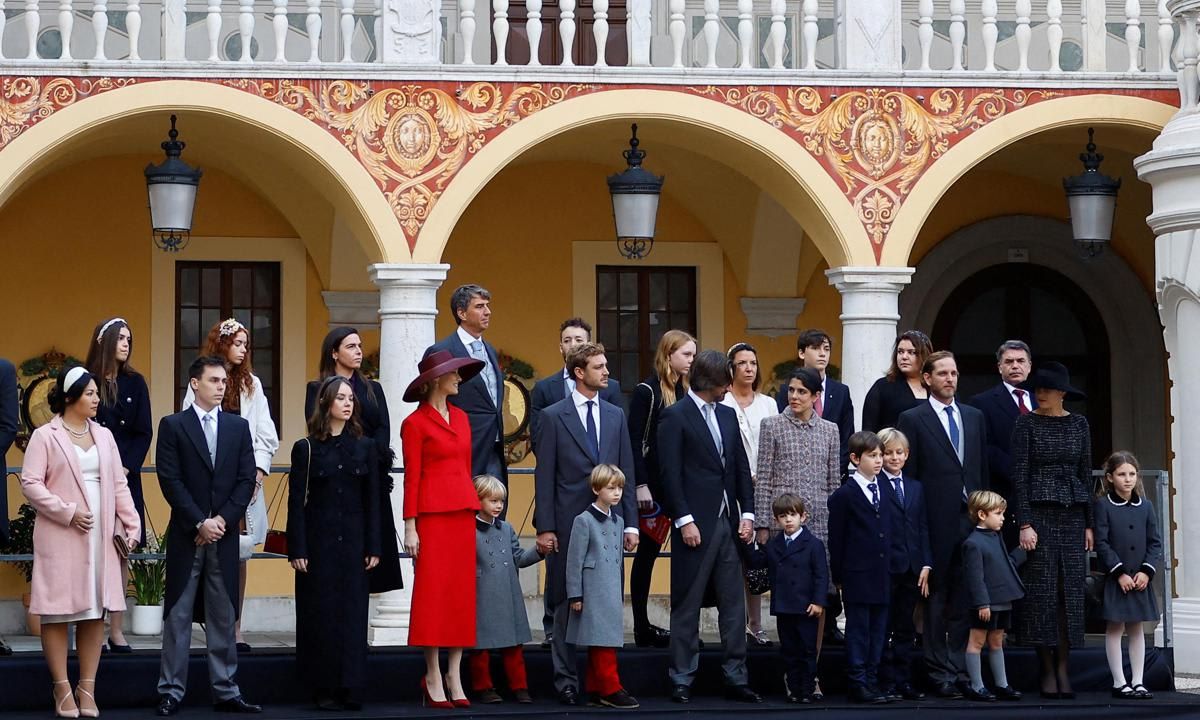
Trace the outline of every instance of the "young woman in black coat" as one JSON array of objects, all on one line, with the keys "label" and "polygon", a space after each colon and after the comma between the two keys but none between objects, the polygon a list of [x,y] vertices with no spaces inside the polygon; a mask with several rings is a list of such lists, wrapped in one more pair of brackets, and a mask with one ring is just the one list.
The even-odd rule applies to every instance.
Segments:
[{"label": "young woman in black coat", "polygon": [[[117,446],[135,508],[142,523],[141,543],[145,543],[146,516],[141,471],[153,437],[153,428],[148,388],[145,378],[129,363],[133,347],[132,333],[124,318],[113,317],[99,323],[91,334],[85,368],[96,379],[100,398],[95,420],[112,433]],[[109,612],[110,631],[107,648],[115,653],[131,653],[132,649],[125,639],[122,628],[123,612]],[[124,571],[128,582],[127,564]]]},{"label": "young woman in black coat", "polygon": [[349,327],[338,327],[329,332],[322,343],[320,365],[320,379],[308,383],[305,404],[306,419],[311,418],[315,408],[321,382],[333,376],[345,377],[350,383],[354,392],[363,436],[374,440],[378,469],[380,500],[379,504],[381,553],[379,567],[369,574],[370,593],[383,593],[403,587],[395,522],[390,499],[393,483],[390,472],[394,458],[391,448],[390,420],[383,388],[377,381],[367,379],[361,372],[363,356],[362,341],[356,329]]},{"label": "young woman in black coat", "polygon": [[[696,340],[683,330],[669,330],[661,338],[654,357],[654,372],[633,390],[628,415],[628,427],[634,451],[635,471],[637,475],[636,498],[640,514],[652,511],[661,494],[657,461],[657,424],[660,411],[685,396],[688,388],[687,377],[697,350]],[[654,563],[662,547],[643,532],[631,567],[630,590],[636,643],[637,647],[668,647],[670,632],[649,622],[647,605]]]},{"label": "young woman in black coat", "polygon": [[931,340],[920,330],[909,330],[900,334],[894,344],[890,367],[885,376],[876,381],[869,391],[864,402],[861,429],[873,432],[895,426],[901,413],[917,406],[928,399],[928,392],[922,382],[921,370],[927,357],[932,353]]},{"label": "young woman in black coat", "polygon": [[324,710],[360,709],[367,678],[366,665],[369,586],[368,576],[380,560],[380,514],[379,465],[374,440],[361,435],[357,398],[350,381],[335,374],[319,385],[317,408],[309,420],[307,437],[296,442],[292,449],[287,532],[290,565],[296,570],[297,659],[302,683],[313,691],[315,705]]}]

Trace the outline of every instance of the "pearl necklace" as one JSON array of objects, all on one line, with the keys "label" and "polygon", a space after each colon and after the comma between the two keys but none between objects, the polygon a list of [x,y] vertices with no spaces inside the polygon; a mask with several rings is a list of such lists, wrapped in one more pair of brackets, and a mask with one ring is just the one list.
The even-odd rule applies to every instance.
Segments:
[{"label": "pearl necklace", "polygon": [[90,430],[85,422],[84,429],[81,431],[77,431],[70,427],[63,419],[62,424],[68,430],[73,437],[78,438],[83,438],[90,434]]}]

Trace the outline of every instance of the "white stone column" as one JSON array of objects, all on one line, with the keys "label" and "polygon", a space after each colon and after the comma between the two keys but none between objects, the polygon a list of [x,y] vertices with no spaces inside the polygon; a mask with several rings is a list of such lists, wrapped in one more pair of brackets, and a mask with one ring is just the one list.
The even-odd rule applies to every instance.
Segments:
[{"label": "white stone column", "polygon": [[[445,279],[450,266],[446,264],[374,264],[369,267],[370,279],[379,288],[380,346],[380,382],[387,398],[392,432],[392,447],[400,457],[399,430],[404,419],[416,406],[400,400],[408,383],[417,373],[416,368],[425,349],[435,341],[435,319],[438,313],[436,293]],[[372,645],[402,645],[407,643],[413,575],[411,563],[405,560],[402,565],[405,589],[382,594],[370,620],[369,641]],[[394,476],[395,484],[391,497],[396,526],[403,537],[403,477]]]},{"label": "white stone column", "polygon": [[[1155,140],[1151,151],[1133,161],[1140,179],[1152,185],[1153,209],[1146,221],[1155,233],[1156,291],[1168,360],[1172,461],[1170,470],[1175,527],[1162,529],[1164,539],[1169,539],[1171,552],[1166,559],[1164,582],[1167,594],[1175,593],[1168,618],[1172,629],[1176,672],[1200,673],[1200,524],[1190,521],[1200,509],[1200,485],[1193,481],[1200,473],[1200,377],[1200,265],[1195,261],[1200,220],[1200,113],[1194,103],[1180,110]],[[1169,2],[1178,22],[1186,10],[1193,24],[1200,2]]]},{"label": "white stone column", "polygon": [[900,0],[838,0],[836,7],[837,18],[835,31],[838,51],[838,67],[847,69],[891,71],[903,70],[902,41],[902,13]]},{"label": "white stone column", "polygon": [[860,429],[863,402],[869,389],[888,367],[899,320],[899,294],[910,281],[915,268],[903,267],[857,267],[844,266],[826,270],[829,281],[841,294],[843,335],[841,345],[841,358],[842,382],[848,386],[855,411],[855,427]]}]

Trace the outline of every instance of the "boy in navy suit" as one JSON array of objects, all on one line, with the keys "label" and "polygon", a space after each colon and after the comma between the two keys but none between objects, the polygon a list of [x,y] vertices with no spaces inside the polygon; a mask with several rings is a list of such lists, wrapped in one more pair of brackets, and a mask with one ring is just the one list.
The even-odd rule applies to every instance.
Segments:
[{"label": "boy in navy suit", "polygon": [[893,525],[899,526],[890,490],[876,481],[883,464],[882,442],[875,433],[863,431],[853,434],[849,440],[850,459],[857,469],[849,480],[829,497],[828,534],[832,580],[841,594],[846,620],[846,641],[848,692],[851,701],[883,705],[891,700],[878,691],[878,671],[887,634],[890,583],[884,579],[890,577]]},{"label": "boy in navy suit", "polygon": [[882,692],[892,699],[922,700],[925,696],[912,685],[911,663],[915,642],[914,610],[919,600],[929,594],[928,582],[932,561],[923,489],[916,479],[902,473],[909,454],[909,444],[906,435],[893,428],[886,428],[877,433],[883,446],[883,471],[876,480],[890,490],[899,521],[894,528],[892,554],[890,563],[891,589],[886,641],[881,669]]},{"label": "boy in navy suit", "polygon": [[750,567],[768,569],[771,591],[771,614],[775,616],[785,670],[785,687],[788,703],[812,703],[816,674],[818,621],[824,611],[823,605],[828,595],[828,572],[824,543],[804,527],[808,514],[803,500],[796,495],[785,493],[772,502],[772,513],[782,529],[772,540],[748,553]]}]

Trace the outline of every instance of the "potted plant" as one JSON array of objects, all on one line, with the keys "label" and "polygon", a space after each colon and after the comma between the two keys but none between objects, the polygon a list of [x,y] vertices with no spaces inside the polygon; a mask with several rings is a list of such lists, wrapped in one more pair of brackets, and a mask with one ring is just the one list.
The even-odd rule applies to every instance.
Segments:
[{"label": "potted plant", "polygon": [[[33,532],[36,512],[30,504],[24,502],[18,510],[18,517],[10,522],[10,535],[7,552],[11,554],[33,554]],[[27,628],[30,634],[36,636],[40,636],[40,617],[29,613],[31,598],[28,588],[22,596],[22,600],[26,613]],[[31,582],[32,577],[33,561],[14,561],[13,563],[24,576],[27,583]]]},{"label": "potted plant", "polygon": [[130,561],[130,579],[136,604],[131,611],[131,632],[137,635],[161,635],[163,624],[163,608],[166,578],[166,561],[162,554],[166,553],[166,536],[148,535],[146,544],[139,557]]}]

